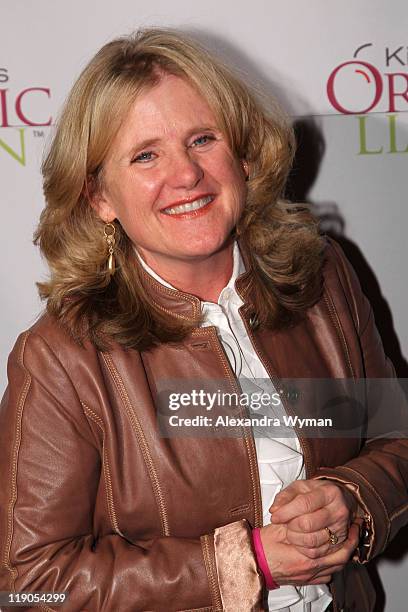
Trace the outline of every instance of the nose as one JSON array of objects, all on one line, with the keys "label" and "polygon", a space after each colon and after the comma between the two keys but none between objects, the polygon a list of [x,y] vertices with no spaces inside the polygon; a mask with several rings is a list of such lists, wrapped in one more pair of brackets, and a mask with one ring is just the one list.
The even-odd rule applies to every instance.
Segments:
[{"label": "nose", "polygon": [[190,190],[196,187],[203,177],[204,172],[198,160],[194,158],[193,154],[185,150],[173,155],[168,170],[168,184],[173,188],[181,188],[186,190]]}]

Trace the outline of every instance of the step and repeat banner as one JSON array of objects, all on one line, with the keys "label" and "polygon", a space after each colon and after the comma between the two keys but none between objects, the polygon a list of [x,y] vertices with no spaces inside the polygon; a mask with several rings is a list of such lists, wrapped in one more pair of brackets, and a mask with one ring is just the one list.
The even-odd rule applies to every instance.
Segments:
[{"label": "step and repeat banner", "polygon": [[[6,360],[18,333],[32,324],[42,309],[34,283],[44,278],[47,270],[31,240],[43,203],[40,168],[43,152],[50,140],[57,114],[75,78],[96,50],[111,38],[151,25],[177,27],[191,33],[235,67],[242,77],[267,93],[273,93],[293,118],[298,139],[298,151],[287,194],[292,198],[311,203],[325,230],[337,237],[357,271],[364,289],[371,301],[387,353],[393,360],[400,376],[408,377],[406,358],[408,351],[407,289],[406,276],[408,249],[408,216],[406,199],[408,168],[408,5],[406,0],[356,0],[338,4],[331,0],[260,0],[229,2],[214,0],[197,3],[185,0],[137,2],[130,0],[72,0],[64,3],[53,0],[2,0],[0,17],[0,194],[2,211],[0,227],[2,308],[0,358],[2,390],[6,385]],[[396,544],[372,571],[379,571],[383,587],[381,598],[387,612],[406,610],[408,557]]]}]

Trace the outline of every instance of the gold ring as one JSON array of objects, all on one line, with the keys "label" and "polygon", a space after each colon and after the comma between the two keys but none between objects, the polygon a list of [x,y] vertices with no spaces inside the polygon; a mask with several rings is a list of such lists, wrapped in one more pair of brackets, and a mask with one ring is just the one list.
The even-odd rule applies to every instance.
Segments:
[{"label": "gold ring", "polygon": [[331,545],[336,545],[338,542],[338,536],[334,533],[327,527],[325,529],[327,532],[329,539],[330,540],[328,540]]}]

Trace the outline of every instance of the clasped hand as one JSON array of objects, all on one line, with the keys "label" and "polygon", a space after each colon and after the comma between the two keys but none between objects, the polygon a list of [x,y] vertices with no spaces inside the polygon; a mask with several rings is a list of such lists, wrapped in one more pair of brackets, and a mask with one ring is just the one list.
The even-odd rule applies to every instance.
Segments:
[{"label": "clasped hand", "polygon": [[[358,544],[359,536],[359,527],[355,520],[358,504],[351,492],[328,480],[300,480],[293,483],[277,495],[270,509],[271,515],[271,524],[261,529],[261,538],[271,573],[277,584],[289,584],[296,585],[329,583],[334,573],[340,571],[351,557]],[[330,544],[329,533],[326,528],[338,537],[337,545]]]}]

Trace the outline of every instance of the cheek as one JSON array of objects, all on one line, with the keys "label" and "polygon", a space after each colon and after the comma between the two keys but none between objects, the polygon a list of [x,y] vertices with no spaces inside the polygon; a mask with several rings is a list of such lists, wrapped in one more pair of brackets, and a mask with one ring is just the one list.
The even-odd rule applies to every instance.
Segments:
[{"label": "cheek", "polygon": [[247,186],[244,173],[240,162],[228,155],[219,158],[218,160],[213,160],[212,166],[208,170],[222,187],[225,193],[229,193],[229,198],[234,202],[235,206],[242,208],[245,202],[247,193]]},{"label": "cheek", "polygon": [[118,218],[125,223],[146,216],[152,209],[157,199],[160,192],[158,181],[152,180],[141,180],[133,177],[132,180],[124,181],[121,183],[117,182],[112,190],[112,200],[114,203]]},{"label": "cheek", "polygon": [[140,176],[136,177],[133,181],[133,188],[135,192],[140,198],[142,201],[149,202],[154,202],[160,193],[162,186],[163,182],[160,176],[150,171],[151,172],[146,173],[146,176]]}]

